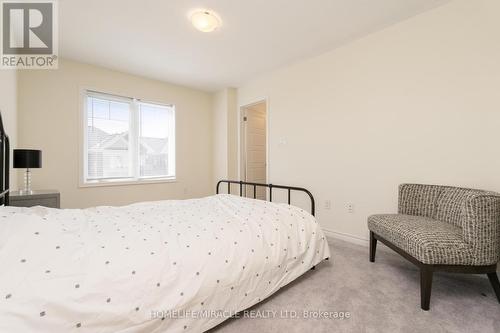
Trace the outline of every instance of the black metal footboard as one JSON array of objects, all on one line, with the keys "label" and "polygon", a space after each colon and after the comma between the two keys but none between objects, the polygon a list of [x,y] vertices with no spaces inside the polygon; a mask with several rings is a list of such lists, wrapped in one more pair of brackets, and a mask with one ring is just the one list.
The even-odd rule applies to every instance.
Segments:
[{"label": "black metal footboard", "polygon": [[290,186],[269,184],[248,182],[231,180],[220,180],[217,184],[216,189],[216,193],[219,194],[219,188],[222,183],[227,183],[228,194],[231,194],[231,184],[239,184],[239,195],[243,197],[243,186],[253,186],[253,199],[257,198],[257,187],[262,187],[269,188],[269,201],[272,202],[273,196],[273,189],[282,189],[287,190],[288,194],[288,204],[291,204],[291,191],[298,191],[306,193],[309,197],[311,201],[311,215],[315,216],[315,201],[313,196],[310,191],[304,188]]}]

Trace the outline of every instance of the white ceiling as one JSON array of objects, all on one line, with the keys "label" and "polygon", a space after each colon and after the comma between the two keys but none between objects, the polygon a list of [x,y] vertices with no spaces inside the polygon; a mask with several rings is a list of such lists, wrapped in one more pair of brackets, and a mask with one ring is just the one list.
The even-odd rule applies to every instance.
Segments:
[{"label": "white ceiling", "polygon": [[[262,73],[307,57],[315,56],[340,45],[442,4],[450,0],[198,0],[60,0],[59,4],[60,12],[60,56],[67,58],[152,78],[212,91],[225,87],[237,87],[247,80]],[[214,33],[203,33],[194,29],[188,19],[187,13],[194,8],[206,8],[216,10],[223,22],[222,27]]]}]

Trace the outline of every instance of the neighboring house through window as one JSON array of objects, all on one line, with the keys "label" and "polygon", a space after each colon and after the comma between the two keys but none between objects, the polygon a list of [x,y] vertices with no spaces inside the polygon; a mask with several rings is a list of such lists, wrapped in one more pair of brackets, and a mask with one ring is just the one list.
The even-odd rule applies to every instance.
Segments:
[{"label": "neighboring house through window", "polygon": [[91,91],[85,91],[84,120],[84,129],[83,184],[93,184],[134,181],[175,179],[175,106],[144,102],[137,99],[118,96]]}]

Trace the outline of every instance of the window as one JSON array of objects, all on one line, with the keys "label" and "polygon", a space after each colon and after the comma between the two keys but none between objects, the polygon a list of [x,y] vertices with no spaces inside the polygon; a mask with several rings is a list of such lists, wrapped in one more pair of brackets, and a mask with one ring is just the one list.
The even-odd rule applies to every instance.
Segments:
[{"label": "window", "polygon": [[83,184],[92,184],[154,180],[175,179],[175,106],[149,103],[136,99],[117,96],[89,91],[85,91],[84,118],[84,133]]}]

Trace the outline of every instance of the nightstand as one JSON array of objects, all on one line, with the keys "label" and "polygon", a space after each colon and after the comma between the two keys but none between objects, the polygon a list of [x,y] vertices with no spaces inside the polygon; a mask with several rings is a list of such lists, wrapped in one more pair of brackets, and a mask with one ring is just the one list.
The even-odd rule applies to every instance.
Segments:
[{"label": "nightstand", "polygon": [[10,192],[9,201],[10,199],[10,206],[27,207],[38,206],[36,205],[43,206],[53,208],[60,208],[60,195],[59,191],[53,190],[33,190],[32,194],[22,194],[18,191],[14,191]]}]

